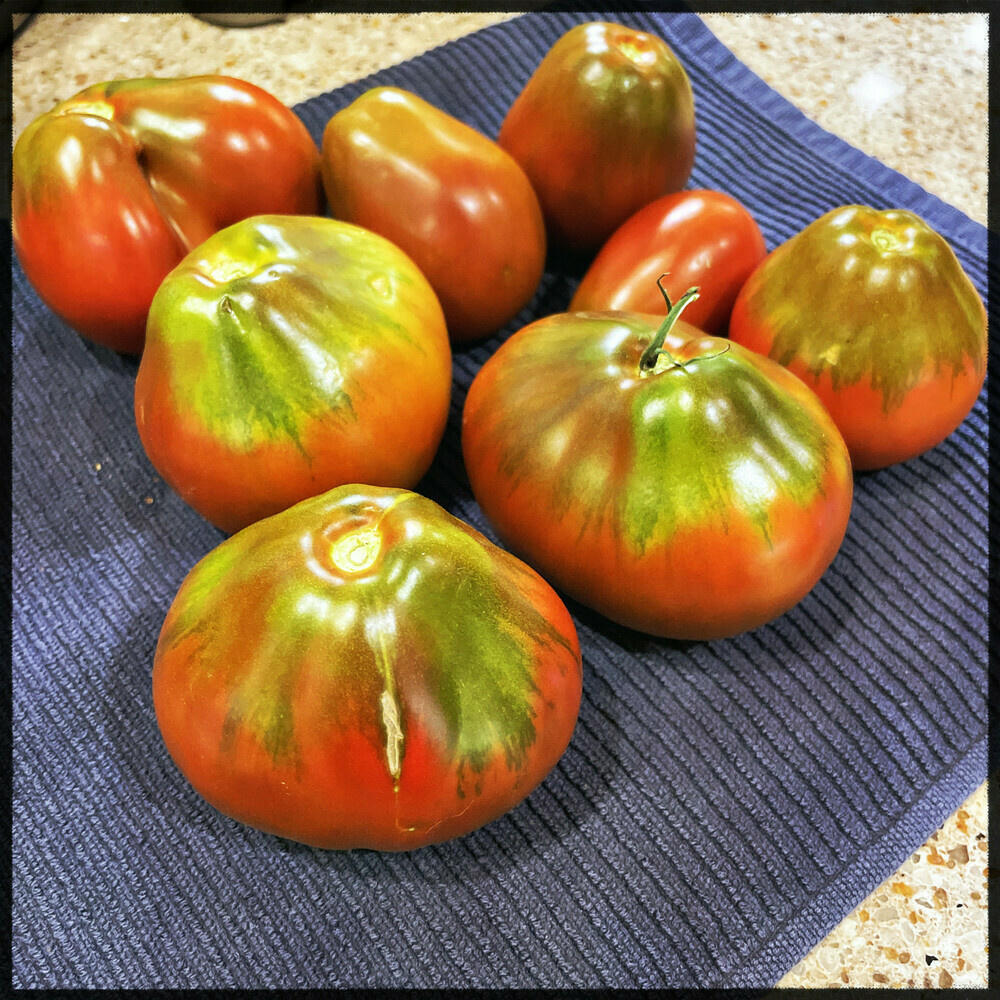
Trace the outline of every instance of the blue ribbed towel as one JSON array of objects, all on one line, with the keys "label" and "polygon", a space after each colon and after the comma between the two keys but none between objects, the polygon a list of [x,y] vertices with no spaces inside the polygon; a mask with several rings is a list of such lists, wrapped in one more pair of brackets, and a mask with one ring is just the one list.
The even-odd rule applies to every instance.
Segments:
[{"label": "blue ribbed towel", "polygon": [[[162,617],[187,570],[223,537],[160,483],[140,448],[131,412],[135,363],[81,341],[41,305],[15,263],[13,277],[13,982],[18,987],[263,987],[378,986],[768,987],[905,859],[986,776],[987,600],[987,426],[985,396],[952,438],[917,460],[857,478],[855,506],[843,548],[813,593],[777,622],[732,640],[680,645],[628,633],[574,606],[584,651],[585,688],[579,724],[565,758],[528,800],[501,820],[459,840],[404,855],[320,852],[239,825],[206,806],[174,767],[159,738],[151,702],[150,667]],[[852,202],[914,210],[945,236],[985,296],[986,230],[912,183],[812,124],[733,57],[692,13],[600,14],[662,35],[683,61],[696,91],[699,146],[691,186],[724,189],[749,206],[772,248],[831,207]],[[408,88],[493,137],[509,105],[555,38],[588,15],[547,12],[517,17],[298,107],[317,141],[329,116],[376,83]],[[456,354],[453,414],[440,454],[420,489],[489,535],[461,467],[458,416],[477,366],[520,324],[567,306],[574,278],[548,272],[534,301],[507,331]]]}]

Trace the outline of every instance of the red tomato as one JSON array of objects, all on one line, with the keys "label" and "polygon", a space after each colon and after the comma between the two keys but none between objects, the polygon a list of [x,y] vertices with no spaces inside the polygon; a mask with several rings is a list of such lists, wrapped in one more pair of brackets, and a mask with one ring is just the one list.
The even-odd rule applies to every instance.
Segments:
[{"label": "red tomato", "polygon": [[34,121],[19,138],[13,153],[13,231],[15,247],[27,276],[46,305],[84,336],[121,352],[141,353],[147,312],[157,286],[189,250],[217,230],[256,213],[316,213],[322,204],[317,149],[301,121],[275,98],[249,83],[217,75],[190,78],[125,80],[93,85]]},{"label": "red tomato", "polygon": [[667,45],[656,36],[617,24],[593,22],[576,26],[561,37],[543,59],[507,113],[497,140],[522,165],[538,195],[551,239],[577,250],[596,249],[617,227],[644,205],[665,193],[682,189],[690,174],[695,156],[695,121],[693,95],[688,76]]},{"label": "red tomato", "polygon": [[569,311],[622,310],[656,314],[663,305],[657,282],[662,275],[664,288],[672,298],[679,298],[690,287],[697,286],[701,295],[684,310],[685,322],[711,333],[724,333],[733,303],[743,283],[767,253],[764,239],[755,220],[737,200],[723,193],[709,190],[687,190],[666,195],[647,205],[621,225],[606,242],[586,272],[569,305]]},{"label": "red tomato", "polygon": [[493,333],[510,321],[535,293],[544,267],[546,249],[544,226],[536,195],[520,166],[494,142],[411,93],[388,86],[370,90],[331,118],[325,130],[322,147],[322,175],[332,215],[380,233],[401,247],[421,268],[440,298],[452,340],[465,341]]},{"label": "red tomato", "polygon": [[165,279],[152,302],[146,344],[135,383],[135,414],[140,438],[150,460],[164,479],[192,506],[218,526],[230,532],[335,486],[360,481],[382,486],[413,486],[429,467],[446,426],[451,390],[451,356],[443,315],[432,289],[411,260],[386,239],[347,223],[307,216],[258,216],[220,231],[195,249]]},{"label": "red tomato", "polygon": [[185,776],[212,805],[241,822],[318,847],[405,850],[459,836],[494,819],[521,801],[555,765],[571,738],[581,700],[582,674],[579,645],[571,617],[555,593],[536,573],[432,502],[408,491],[347,486],[309,500],[234,535],[200,561],[186,577],[164,621],[153,668],[153,698],[158,722],[168,750]]},{"label": "red tomato", "polygon": [[773,251],[748,280],[735,303],[730,324],[730,338],[785,365],[817,393],[844,435],[855,469],[875,469],[912,458],[939,443],[962,422],[980,393],[986,375],[987,323],[983,302],[946,241],[911,212],[850,205],[830,211]]},{"label": "red tomato", "polygon": [[463,452],[474,496],[503,539],[558,588],[615,621],[644,632],[681,639],[707,639],[731,635],[761,625],[792,607],[811,589],[836,554],[846,529],[852,496],[852,473],[844,441],[814,394],[777,363],[680,322],[666,335],[665,350],[655,350],[656,319],[642,313],[564,313],[538,320],[507,340],[479,371],[469,391],[463,416]]}]

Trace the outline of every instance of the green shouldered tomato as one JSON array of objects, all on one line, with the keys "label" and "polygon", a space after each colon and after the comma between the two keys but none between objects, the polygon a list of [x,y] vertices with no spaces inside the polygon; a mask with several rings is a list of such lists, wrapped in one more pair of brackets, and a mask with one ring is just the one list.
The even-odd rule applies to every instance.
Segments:
[{"label": "green shouldered tomato", "polygon": [[466,341],[490,334],[504,326],[532,297],[542,275],[546,251],[545,229],[537,197],[522,169],[508,153],[482,134],[411,93],[392,87],[378,87],[367,92],[329,119],[322,143],[322,175],[332,215],[385,235],[412,257],[438,293],[453,341]]},{"label": "green shouldered tomato", "polygon": [[591,22],[573,27],[553,45],[508,111],[497,140],[524,169],[538,195],[551,240],[577,250],[595,249],[624,221],[658,196],[682,189],[691,172],[695,154],[695,119],[693,95],[688,75],[665,42],[653,35],[615,23]]},{"label": "green shouldered tomato", "polygon": [[220,811],[255,827],[322,848],[410,849],[464,834],[495,818],[521,801],[554,766],[570,741],[579,709],[582,683],[580,652],[573,621],[555,593],[534,571],[435,504],[408,491],[346,485],[246,528],[209,553],[186,577],[163,624],[153,668],[153,700],[166,748],[195,789]]},{"label": "green shouldered tomato", "polygon": [[37,119],[20,135],[13,153],[12,217],[14,244],[28,279],[49,307],[84,336],[121,352],[141,353],[149,302],[163,278],[191,249],[213,233],[251,215],[263,213],[316,214],[322,205],[318,149],[300,119],[270,94],[244,81],[220,75],[186,78],[120,80],[92,85]]},{"label": "green shouldered tomato", "polygon": [[413,487],[429,467],[445,428],[451,391],[451,356],[442,310],[425,277],[405,254],[383,237],[347,223],[307,216],[257,216],[215,234],[188,255],[166,278],[151,304],[146,342],[135,385],[135,414],[141,441],[153,465],[182,498],[216,525],[230,532],[340,484],[361,481],[383,486]]},{"label": "green shouldered tomato", "polygon": [[558,588],[615,621],[645,632],[680,639],[706,639],[731,635],[761,625],[792,607],[813,587],[838,550],[847,526],[852,496],[852,470],[842,438],[815,395],[779,364],[675,320],[683,298],[657,331],[656,317],[628,312],[559,314],[536,321],[508,339],[480,370],[469,391],[463,416],[463,452],[474,495],[503,540]]},{"label": "green shouldered tomato", "polygon": [[983,302],[946,241],[913,212],[847,205],[828,212],[773,251],[746,282],[732,310],[730,338],[785,365],[817,393],[842,432],[856,469],[875,469],[912,458],[939,443],[961,423],[977,399],[986,376],[987,322]]}]

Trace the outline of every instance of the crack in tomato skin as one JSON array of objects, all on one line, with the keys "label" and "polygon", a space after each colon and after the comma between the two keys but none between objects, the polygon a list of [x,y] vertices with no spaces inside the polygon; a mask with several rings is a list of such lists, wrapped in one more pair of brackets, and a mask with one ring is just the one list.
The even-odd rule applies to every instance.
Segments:
[{"label": "crack in tomato skin", "polygon": [[[554,593],[535,573],[430,502],[406,491],[355,486],[335,490],[238,533],[199,563],[184,582],[164,624],[154,667],[154,701],[166,744],[183,772],[209,801],[237,819],[320,846],[404,849],[467,832],[517,803],[555,763],[568,741],[578,709],[582,680],[579,647],[570,617]],[[378,545],[364,547],[362,560],[352,560],[358,538],[378,534]]]},{"label": "crack in tomato skin", "polygon": [[383,692],[380,700],[382,719],[386,734],[386,760],[388,770],[394,781],[394,790],[398,795],[398,780],[400,776],[402,756],[402,746],[405,735],[400,723],[400,716],[399,707],[392,691],[388,687]]}]

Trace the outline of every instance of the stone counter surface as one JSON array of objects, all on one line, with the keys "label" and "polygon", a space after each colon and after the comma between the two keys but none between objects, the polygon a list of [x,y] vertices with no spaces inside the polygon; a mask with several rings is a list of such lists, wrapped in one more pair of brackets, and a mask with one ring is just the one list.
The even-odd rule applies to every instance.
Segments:
[{"label": "stone counter surface", "polygon": [[[987,16],[980,14],[930,15],[715,15],[703,17],[711,29],[739,58],[820,125],[883,161],[985,225],[987,202]],[[291,105],[512,15],[426,13],[409,15],[290,15],[283,21],[252,28],[222,28],[185,14],[43,15],[33,18],[15,39],[13,50],[13,134],[15,138],[33,118],[90,83],[113,78],[224,73],[249,79]],[[987,983],[986,785],[982,785],[942,828],[781,980],[781,987],[826,986],[985,987]]]}]

